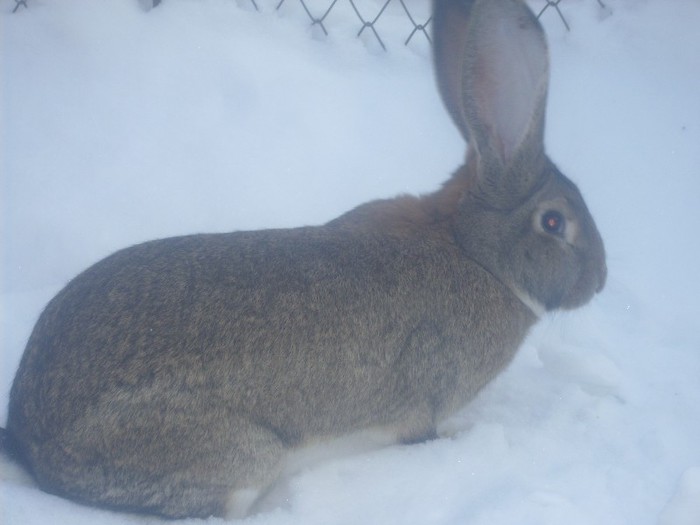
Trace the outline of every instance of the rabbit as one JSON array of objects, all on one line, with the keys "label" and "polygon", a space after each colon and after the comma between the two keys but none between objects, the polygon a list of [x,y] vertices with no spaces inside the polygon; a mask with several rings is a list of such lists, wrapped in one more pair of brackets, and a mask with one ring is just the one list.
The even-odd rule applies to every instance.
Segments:
[{"label": "rabbit", "polygon": [[250,511],[281,475],[287,460],[307,447],[357,433],[377,431],[390,443],[410,444],[437,438],[436,425],[465,405],[509,363],[529,330],[546,311],[579,308],[603,289],[607,274],[603,241],[578,189],[546,156],[543,143],[549,56],[542,28],[523,0],[436,0],[433,5],[434,61],[438,87],[448,111],[468,145],[466,163],[436,192],[419,197],[405,196],[365,203],[322,226],[185,236],[151,241],[118,251],[76,276],[45,307],[29,339],[11,390],[4,448],[13,450],[44,490],[87,504],[172,518],[239,515]]}]

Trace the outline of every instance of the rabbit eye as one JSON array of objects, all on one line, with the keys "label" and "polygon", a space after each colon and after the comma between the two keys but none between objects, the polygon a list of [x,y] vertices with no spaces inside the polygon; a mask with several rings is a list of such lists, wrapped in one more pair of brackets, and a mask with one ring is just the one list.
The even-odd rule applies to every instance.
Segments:
[{"label": "rabbit eye", "polygon": [[565,220],[563,216],[560,212],[553,210],[549,210],[542,215],[541,223],[543,228],[545,232],[552,234],[559,235],[564,232],[565,224]]}]

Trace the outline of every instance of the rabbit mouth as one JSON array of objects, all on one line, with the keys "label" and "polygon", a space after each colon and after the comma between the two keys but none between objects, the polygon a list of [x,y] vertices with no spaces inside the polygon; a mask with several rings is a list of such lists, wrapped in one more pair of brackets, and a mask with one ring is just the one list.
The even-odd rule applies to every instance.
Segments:
[{"label": "rabbit mouth", "polygon": [[607,275],[607,271],[604,264],[599,273],[591,274],[583,274],[572,288],[568,294],[564,294],[560,299],[558,304],[553,308],[560,308],[568,310],[577,308],[586,304],[598,293],[600,293],[604,288]]},{"label": "rabbit mouth", "polygon": [[561,292],[547,299],[544,303],[544,307],[547,312],[558,310],[573,310],[587,303],[593,296],[594,292],[588,292],[583,295],[579,292],[575,291],[579,288],[575,287],[570,293]]},{"label": "rabbit mouth", "polygon": [[569,289],[552,290],[544,297],[535,297],[530,293],[516,286],[512,287],[517,298],[530,309],[539,319],[544,313],[560,309],[565,310],[572,310],[587,304],[596,294],[601,292],[604,288],[607,275],[607,269],[603,263],[598,272],[582,272],[574,284]]}]

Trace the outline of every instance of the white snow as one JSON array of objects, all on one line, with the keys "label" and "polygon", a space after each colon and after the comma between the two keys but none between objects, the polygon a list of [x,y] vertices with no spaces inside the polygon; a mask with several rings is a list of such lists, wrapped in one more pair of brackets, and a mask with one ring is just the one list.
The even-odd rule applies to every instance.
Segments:
[{"label": "white snow", "polygon": [[[153,238],[181,234],[321,223],[362,202],[403,192],[418,193],[436,189],[462,161],[465,147],[441,104],[432,77],[429,46],[419,36],[405,48],[406,22],[401,10],[390,10],[379,26],[389,52],[383,53],[368,33],[356,40],[356,16],[344,4],[328,18],[330,37],[310,28],[297,2],[290,0],[276,13],[273,0],[257,0],[264,11],[256,13],[243,0],[168,0],[146,13],[137,0],[28,0],[29,8],[10,14],[15,1],[0,0],[0,148],[2,281],[0,291],[0,422],[5,423],[10,385],[29,333],[44,304],[76,273],[120,247]],[[547,142],[551,158],[581,187],[606,242],[610,278],[605,291],[583,310],[546,316],[529,337],[512,365],[460,414],[443,425],[444,439],[411,446],[394,446],[323,463],[292,478],[288,506],[247,519],[252,525],[327,524],[576,524],[700,525],[700,200],[700,4],[695,0],[605,0],[607,11],[594,0],[568,0],[560,5],[572,27],[567,34],[553,10],[544,15],[552,56]],[[88,508],[39,491],[23,473],[3,458],[0,462],[0,520],[4,525],[156,523],[160,520]],[[413,9],[424,13],[428,2],[412,0]]]}]

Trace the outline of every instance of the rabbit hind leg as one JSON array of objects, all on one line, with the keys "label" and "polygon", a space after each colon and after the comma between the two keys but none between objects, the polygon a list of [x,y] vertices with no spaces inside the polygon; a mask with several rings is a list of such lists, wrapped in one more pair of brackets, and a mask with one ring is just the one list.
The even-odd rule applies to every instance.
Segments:
[{"label": "rabbit hind leg", "polygon": [[[243,416],[218,419],[202,417],[199,421],[178,425],[160,421],[160,431],[154,434],[151,421],[127,423],[128,435],[114,431],[107,436],[103,427],[99,447],[93,438],[100,433],[92,425],[83,426],[80,435],[65,435],[43,443],[33,461],[33,469],[36,479],[44,490],[88,504],[140,513],[156,514],[170,518],[225,516],[231,512],[231,493],[269,485],[277,475],[281,458],[286,447],[276,434]],[[244,511],[245,498],[239,500],[237,513]],[[148,440],[137,438],[149,434],[158,437]]]},{"label": "rabbit hind leg", "polygon": [[209,429],[213,434],[221,437],[215,449],[205,453],[200,462],[194,463],[192,468],[174,474],[171,480],[164,479],[166,491],[171,497],[164,499],[157,513],[170,517],[198,517],[217,516],[231,518],[245,517],[261,492],[279,476],[281,460],[287,448],[278,435],[248,419],[241,417],[226,422],[222,428]]}]

